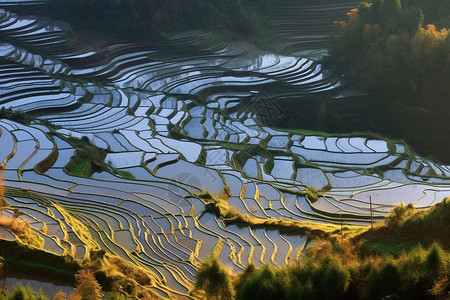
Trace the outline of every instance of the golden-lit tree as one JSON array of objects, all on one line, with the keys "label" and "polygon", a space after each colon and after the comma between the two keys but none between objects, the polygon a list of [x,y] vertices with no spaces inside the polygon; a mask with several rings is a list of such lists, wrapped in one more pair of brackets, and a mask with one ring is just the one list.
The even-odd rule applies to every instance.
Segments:
[{"label": "golden-lit tree", "polygon": [[73,291],[73,293],[69,299],[93,300],[97,300],[102,299],[103,293],[100,285],[97,281],[92,271],[90,270],[86,270],[82,269],[75,275],[75,279],[77,283],[76,287]]}]

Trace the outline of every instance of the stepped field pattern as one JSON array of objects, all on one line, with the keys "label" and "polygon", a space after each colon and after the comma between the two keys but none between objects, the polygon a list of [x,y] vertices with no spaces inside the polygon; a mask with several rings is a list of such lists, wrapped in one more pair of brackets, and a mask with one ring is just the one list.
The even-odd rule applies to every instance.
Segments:
[{"label": "stepped field pattern", "polygon": [[[82,222],[100,247],[150,271],[156,278],[152,289],[163,297],[190,297],[198,265],[213,252],[234,272],[242,271],[249,262],[279,266],[295,261],[309,241],[306,237],[290,235],[271,228],[229,225],[208,209],[203,194],[208,193],[221,197],[239,212],[261,220],[300,220],[324,223],[370,224],[370,198],[375,218],[382,219],[391,208],[401,202],[420,208],[428,207],[450,195],[450,167],[416,156],[404,143],[361,136],[317,136],[277,130],[263,125],[264,118],[283,117],[283,97],[336,97],[344,88],[340,76],[323,69],[320,64],[305,58],[268,53],[241,42],[223,43],[213,33],[189,32],[175,36],[161,45],[154,46],[120,41],[93,41],[90,37],[77,34],[69,25],[46,17],[14,14],[5,6],[0,11],[0,107],[10,109],[12,114],[22,112],[32,114],[35,118],[26,125],[7,119],[0,119],[0,161],[4,167],[4,181],[9,191],[5,199],[11,206],[4,214],[12,214],[12,208],[19,208],[36,233],[44,239],[46,251],[61,255],[69,253],[80,259],[89,255],[89,244],[73,227],[67,212]],[[69,137],[87,137],[92,144],[107,151],[105,162],[109,171],[95,172],[90,178],[71,175],[83,166],[68,164],[76,151]],[[15,234],[1,228],[0,238],[14,240]],[[20,2],[2,1],[0,6]]]}]

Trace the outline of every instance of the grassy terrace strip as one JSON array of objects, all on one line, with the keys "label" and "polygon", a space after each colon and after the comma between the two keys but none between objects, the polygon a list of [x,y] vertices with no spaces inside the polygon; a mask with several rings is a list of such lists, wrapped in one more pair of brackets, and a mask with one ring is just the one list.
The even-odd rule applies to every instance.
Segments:
[{"label": "grassy terrace strip", "polygon": [[[311,97],[335,99],[345,88],[339,77],[325,69],[317,62],[301,57],[269,53],[242,42],[225,43],[212,33],[186,32],[156,46],[119,41],[93,40],[90,36],[76,33],[66,24],[42,17],[25,17],[2,10],[0,20],[0,34],[3,40],[0,62],[0,105],[3,109],[0,121],[0,151],[9,215],[16,208],[22,211],[33,232],[43,240],[43,250],[59,256],[70,254],[77,259],[88,259],[92,250],[105,249],[106,255],[117,256],[152,275],[152,281],[147,288],[163,298],[199,297],[192,293],[198,268],[213,252],[234,273],[242,272],[248,264],[282,266],[294,262],[302,255],[312,239],[340,235],[351,237],[368,228],[372,213],[375,221],[384,219],[391,209],[401,202],[423,210],[437,203],[450,194],[450,167],[421,157],[402,142],[365,134],[339,135],[299,131],[284,131],[263,125],[267,119],[283,117],[283,101],[289,98],[306,102]],[[322,12],[318,6],[312,10]]]}]

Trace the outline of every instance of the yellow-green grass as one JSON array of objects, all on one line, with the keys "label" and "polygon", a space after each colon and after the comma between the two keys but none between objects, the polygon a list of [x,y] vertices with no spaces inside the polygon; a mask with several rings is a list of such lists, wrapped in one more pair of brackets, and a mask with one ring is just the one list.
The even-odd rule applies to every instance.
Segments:
[{"label": "yellow-green grass", "polygon": [[226,191],[223,191],[221,196],[217,196],[209,192],[205,191],[203,193],[196,195],[207,204],[207,211],[215,214],[223,219],[225,224],[229,225],[234,224],[241,226],[263,227],[277,229],[281,232],[287,234],[304,235],[313,238],[329,238],[334,236],[338,236],[342,238],[352,238],[369,230],[369,226],[351,225],[346,225],[342,227],[336,224],[297,220],[288,220],[272,218],[259,218],[242,213],[236,208],[228,204],[228,199]]}]

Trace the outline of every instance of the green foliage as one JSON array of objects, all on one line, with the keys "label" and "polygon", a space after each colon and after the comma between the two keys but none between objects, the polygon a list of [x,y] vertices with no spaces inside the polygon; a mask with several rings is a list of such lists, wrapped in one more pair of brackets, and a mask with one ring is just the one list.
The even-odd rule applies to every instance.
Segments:
[{"label": "green foliage", "polygon": [[394,243],[389,241],[383,240],[378,240],[376,241],[368,241],[364,243],[363,244],[364,247],[372,252],[375,252],[380,254],[384,254],[384,253],[388,254],[399,255],[404,251],[408,251],[414,247],[414,243],[410,242],[406,243]]},{"label": "green foliage", "polygon": [[[331,62],[346,71],[354,74],[356,82],[388,98],[401,104],[414,104],[433,109],[442,109],[442,105],[450,106],[450,81],[450,69],[447,64],[450,60],[450,38],[446,29],[439,31],[433,25],[423,29],[423,21],[431,22],[446,18],[450,21],[450,1],[437,2],[432,0],[423,1],[407,0],[375,0],[370,3],[363,3],[356,9],[349,12],[349,20],[345,22],[340,22],[340,35],[334,42],[331,51]],[[440,14],[436,14],[436,10],[441,10]]]},{"label": "green foliage", "polygon": [[6,290],[4,291],[0,291],[0,298],[1,300],[5,299],[10,300],[48,300],[48,298],[43,295],[42,291],[36,292],[32,289],[30,285],[24,286],[20,283],[18,283],[15,287],[10,294]]},{"label": "green foliage", "polygon": [[391,212],[386,221],[389,230],[394,230],[396,233],[396,238],[406,239],[412,241],[420,242],[424,245],[431,245],[435,240],[442,244],[446,249],[450,248],[450,237],[447,232],[450,232],[450,222],[448,221],[450,218],[450,198],[448,197],[441,202],[426,211],[414,209],[411,205],[406,206],[402,205],[395,207]]},{"label": "green foliage", "polygon": [[281,269],[270,267],[266,265],[259,269],[251,265],[241,274],[236,277],[235,286],[237,293],[237,299],[336,299],[381,299],[388,296],[401,299],[434,299],[435,295],[448,295],[449,289],[448,278],[450,274],[449,264],[450,254],[442,249],[439,245],[435,244],[426,249],[418,246],[396,257],[388,255],[378,256],[349,256],[349,252],[354,252],[355,248],[348,248],[348,243],[335,241],[330,243],[325,241],[312,244],[305,260],[297,264],[286,266]]},{"label": "green foliage", "polygon": [[207,299],[228,300],[233,299],[234,295],[234,291],[232,285],[231,278],[227,270],[223,268],[220,264],[217,258],[210,257],[201,265],[196,275],[197,279],[195,286],[195,290],[203,290],[207,298]]},{"label": "green foliage", "polygon": [[16,112],[11,110],[4,107],[3,106],[0,110],[0,119],[8,119],[25,125],[30,124],[30,123],[34,118],[34,117],[27,113],[21,112]]},{"label": "green foliage", "polygon": [[[438,226],[444,230],[448,228],[448,221],[450,218],[450,197],[447,197],[441,202],[437,204],[425,214],[423,214],[423,223]],[[415,222],[420,223],[420,219],[416,218],[417,219],[411,219],[411,223]]]},{"label": "green foliage", "polygon": [[427,274],[432,278],[436,279],[437,278],[444,273],[445,264],[446,264],[444,256],[445,256],[441,247],[437,243],[433,243],[430,247],[429,251],[425,259],[424,263],[424,267]]},{"label": "green foliage", "polygon": [[112,173],[116,174],[126,179],[136,180],[133,174],[127,171],[125,171],[111,167],[110,168],[112,172]]},{"label": "green foliage", "polygon": [[[378,284],[374,288],[370,294],[372,297],[379,294],[382,298],[387,295],[397,294],[399,290],[400,284],[400,274],[398,269],[398,265],[394,262],[388,260],[381,268],[378,274]],[[380,297],[375,297],[373,298],[377,299]]]},{"label": "green foliage", "polygon": [[406,207],[403,203],[399,205],[392,209],[389,215],[386,220],[387,225],[393,227],[397,227],[401,225],[409,218],[416,213],[416,212],[412,204],[408,204]]},{"label": "green foliage", "polygon": [[130,108],[126,108],[128,109],[126,111],[127,115],[134,116],[135,114],[134,110]]},{"label": "green foliage", "polygon": [[327,257],[319,260],[312,259],[308,260],[304,265],[289,266],[282,269],[275,269],[267,265],[263,266],[261,269],[251,270],[251,272],[246,271],[243,276],[239,277],[237,285],[238,290],[237,299],[296,299],[344,299],[345,293],[349,285],[350,273],[339,261],[333,258]]},{"label": "green foliage", "polygon": [[72,137],[68,139],[69,143],[77,149],[74,154],[71,158],[69,162],[64,168],[65,171],[72,175],[77,176],[90,177],[94,172],[99,171],[106,168],[104,161],[107,155],[106,150],[98,147],[90,143],[89,139],[85,135],[80,139],[74,138]]},{"label": "green foliage", "polygon": [[290,275],[288,270],[282,270],[274,269],[265,264],[262,268],[250,273],[247,271],[247,275],[240,279],[245,280],[237,295],[237,299],[259,299],[263,300],[278,299],[290,299]]},{"label": "green foliage", "polygon": [[346,291],[348,287],[350,278],[350,273],[339,261],[331,259],[326,262],[323,272],[323,279],[320,285],[322,291],[324,295],[324,299],[338,299],[342,297]]}]

